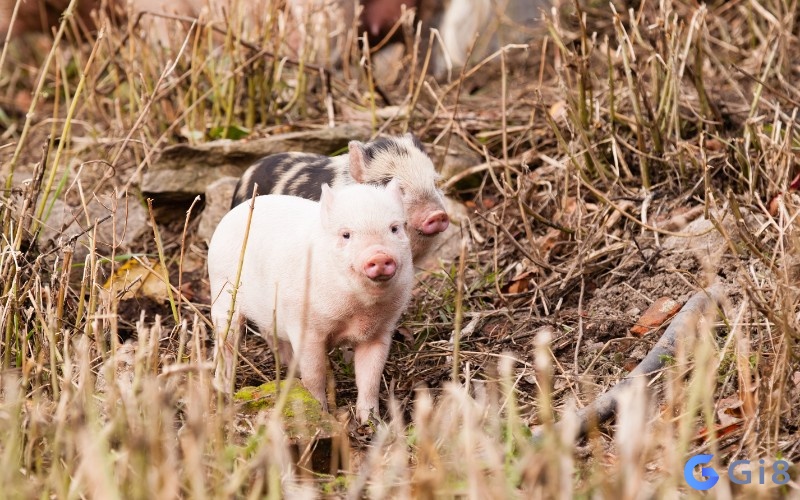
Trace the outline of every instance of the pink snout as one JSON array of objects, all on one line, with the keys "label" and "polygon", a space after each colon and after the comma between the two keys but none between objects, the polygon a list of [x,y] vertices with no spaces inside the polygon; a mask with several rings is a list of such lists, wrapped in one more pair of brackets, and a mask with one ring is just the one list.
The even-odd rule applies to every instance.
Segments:
[{"label": "pink snout", "polygon": [[444,211],[436,211],[428,216],[423,223],[421,227],[421,232],[426,235],[434,235],[445,231],[449,225],[449,219],[447,215]]},{"label": "pink snout", "polygon": [[384,281],[391,279],[395,275],[397,268],[397,262],[390,256],[383,253],[378,253],[367,260],[364,264],[363,268],[364,272],[371,280]]}]

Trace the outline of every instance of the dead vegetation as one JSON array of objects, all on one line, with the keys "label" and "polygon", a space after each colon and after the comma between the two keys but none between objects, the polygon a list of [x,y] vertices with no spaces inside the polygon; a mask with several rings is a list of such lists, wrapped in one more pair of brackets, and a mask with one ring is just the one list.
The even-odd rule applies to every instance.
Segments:
[{"label": "dead vegetation", "polygon": [[[797,466],[792,464],[789,485],[733,485],[723,472],[736,459],[797,463],[800,453],[800,353],[798,321],[798,111],[800,70],[793,55],[800,49],[796,2],[734,0],[701,6],[683,1],[631,5],[563,4],[527,45],[507,45],[484,58],[476,52],[465,69],[444,82],[425,77],[426,52],[410,52],[396,78],[377,82],[368,49],[351,44],[340,68],[322,72],[313,53],[284,59],[279,5],[257,22],[233,18],[216,31],[203,21],[168,20],[173,43],[163,47],[150,43],[135,24],[88,33],[65,17],[55,46],[36,38],[4,45],[0,59],[0,163],[4,177],[0,263],[1,400],[0,483],[12,496],[132,498],[329,495],[352,497],[556,497],[585,496],[660,497],[690,491],[682,472],[689,455],[711,453],[722,480],[710,492],[721,497],[798,497]],[[449,169],[443,184],[470,211],[454,250],[437,270],[420,272],[412,303],[396,336],[381,390],[385,421],[368,437],[352,433],[349,457],[328,474],[296,468],[277,419],[245,416],[211,389],[205,244],[194,237],[202,202],[187,207],[154,200],[151,212],[137,187],[165,145],[256,137],[325,127],[332,124],[371,126],[373,133],[413,131],[430,147],[435,162]],[[639,378],[620,396],[617,424],[592,428],[587,439],[575,442],[576,413],[628,374],[654,345],[665,325],[639,337],[628,333],[651,302],[665,296],[681,302],[715,282],[728,299],[718,321],[684,333],[666,367],[647,388]],[[260,339],[246,339],[238,384],[259,383],[275,375],[271,355]],[[113,284],[131,258],[163,284],[160,293],[128,293]],[[338,351],[333,355],[340,418],[356,399],[351,368]]]}]

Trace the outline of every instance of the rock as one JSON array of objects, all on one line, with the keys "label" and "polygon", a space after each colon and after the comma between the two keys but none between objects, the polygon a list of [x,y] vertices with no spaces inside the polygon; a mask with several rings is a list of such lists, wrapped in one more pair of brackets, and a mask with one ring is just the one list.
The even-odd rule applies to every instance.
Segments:
[{"label": "rock", "polygon": [[469,219],[469,209],[461,202],[451,197],[444,197],[444,207],[451,221],[454,225],[461,226]]},{"label": "rock", "polygon": [[151,231],[148,222],[147,210],[138,198],[129,194],[122,194],[118,199],[112,194],[93,196],[86,207],[86,211],[82,206],[72,207],[61,200],[56,199],[51,210],[44,223],[39,236],[39,243],[45,248],[50,245],[64,245],[72,238],[77,238],[73,260],[73,264],[82,264],[91,243],[92,230],[86,230],[97,223],[97,239],[95,243],[98,252],[103,255],[111,255],[113,242],[117,244],[116,253],[121,254],[128,251],[133,245],[139,245],[142,237]]},{"label": "rock", "polygon": [[[715,228],[714,224],[702,215],[681,229],[682,234],[691,235],[687,237],[675,236],[667,236],[662,242],[662,246],[668,250],[690,251],[705,256],[713,256],[728,250],[725,239]],[[719,213],[713,215],[720,221],[727,232],[732,236],[736,236],[736,226],[732,216]]]},{"label": "rock", "polygon": [[205,192],[208,185],[225,176],[240,177],[246,168],[262,157],[281,152],[296,151],[329,155],[342,152],[350,140],[368,140],[371,131],[369,127],[340,126],[338,127],[281,134],[264,138],[249,140],[219,140],[199,145],[179,144],[166,148],[143,176],[141,188],[142,192],[161,201],[182,203],[189,202],[197,195]]},{"label": "rock", "polygon": [[223,216],[230,210],[230,205],[238,179],[239,178],[226,176],[219,179],[208,186],[205,191],[205,207],[200,217],[197,233],[199,239],[208,243],[213,233]]},{"label": "rock", "polygon": [[387,88],[395,84],[401,76],[407,69],[404,65],[405,45],[402,43],[393,43],[380,50],[372,56],[372,65],[373,75],[376,85]]},{"label": "rock", "polygon": [[[440,173],[444,179],[448,179],[461,172],[469,168],[484,162],[484,158],[472,149],[457,135],[453,134],[450,140],[444,160],[441,163],[441,168]],[[445,152],[445,146],[446,140],[444,140],[433,148],[432,155],[435,159],[436,163],[439,164],[441,157]]]},{"label": "rock", "polygon": [[[296,380],[290,389],[286,405],[282,412],[282,420],[296,461],[300,459],[307,448],[314,448],[306,462],[297,464],[301,467],[310,467],[314,471],[328,473],[334,463],[343,464],[346,459],[347,447],[343,441],[344,433],[342,425],[330,414],[323,411],[320,403]],[[234,394],[234,399],[241,404],[240,410],[246,414],[256,414],[263,411],[272,412],[279,396],[278,385],[273,381],[257,387],[244,387]],[[282,389],[287,382],[281,382]]]}]

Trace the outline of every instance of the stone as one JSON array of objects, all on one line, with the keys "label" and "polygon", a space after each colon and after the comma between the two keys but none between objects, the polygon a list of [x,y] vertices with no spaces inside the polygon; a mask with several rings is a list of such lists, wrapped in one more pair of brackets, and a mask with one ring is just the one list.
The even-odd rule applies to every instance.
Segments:
[{"label": "stone", "polygon": [[54,245],[64,245],[75,237],[76,243],[73,264],[82,264],[91,246],[92,225],[97,224],[97,238],[95,244],[97,251],[104,256],[110,256],[113,244],[116,244],[116,255],[128,252],[133,246],[140,246],[141,237],[150,232],[147,209],[137,197],[126,193],[116,196],[112,193],[92,197],[85,207],[80,206],[72,207],[60,199],[56,199],[49,213],[45,212],[45,219],[39,237],[39,243],[44,248]]},{"label": "stone", "polygon": [[[447,148],[446,155],[444,146],[446,139],[441,141],[430,152],[432,157],[437,165],[441,165],[440,173],[445,181],[467,169],[480,164],[486,161],[482,156],[471,148],[458,136],[453,133]],[[440,160],[442,155],[444,155],[444,159]],[[479,173],[479,177],[483,175],[483,173]]]},{"label": "stone", "polygon": [[230,210],[230,206],[238,179],[239,178],[226,176],[219,179],[208,186],[205,191],[205,207],[200,217],[197,233],[198,238],[202,241],[208,243],[213,233],[223,216]]},{"label": "stone", "polygon": [[343,125],[336,127],[274,135],[269,137],[247,140],[218,140],[198,145],[180,144],[165,148],[143,176],[141,187],[142,192],[162,202],[186,203],[206,191],[206,187],[222,177],[240,177],[246,169],[259,159],[272,154],[294,151],[330,155],[342,153],[350,140],[368,140],[372,130],[368,127]]},{"label": "stone", "polygon": [[[321,404],[297,381],[292,382],[285,407],[281,411],[281,417],[295,460],[299,460],[307,448],[313,448],[307,463],[297,463],[302,467],[309,467],[316,472],[329,473],[333,463],[341,465],[346,458],[347,449],[342,425],[330,414],[322,410]],[[244,387],[235,393],[234,398],[240,406],[240,411],[245,414],[255,415],[261,412],[273,413],[280,394],[276,381],[271,381],[256,387]],[[279,386],[282,390],[287,382],[283,381]],[[338,452],[343,456],[335,456]]]}]

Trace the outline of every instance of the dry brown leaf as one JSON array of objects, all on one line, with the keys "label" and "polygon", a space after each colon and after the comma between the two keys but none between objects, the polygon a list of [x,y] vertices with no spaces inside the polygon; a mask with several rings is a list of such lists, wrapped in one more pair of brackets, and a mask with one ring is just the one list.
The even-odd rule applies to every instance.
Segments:
[{"label": "dry brown leaf", "polygon": [[497,200],[495,197],[489,196],[484,196],[482,199],[482,203],[484,208],[488,210],[492,209],[493,208],[497,205]]},{"label": "dry brown leaf", "polygon": [[415,342],[415,338],[410,329],[404,326],[397,327],[397,333],[402,337],[405,344],[409,346],[413,346]]},{"label": "dry brown leaf", "polygon": [[507,289],[507,293],[514,294],[525,292],[529,289],[530,281],[528,278],[523,278],[513,282],[508,285]]},{"label": "dry brown leaf", "polygon": [[642,315],[635,325],[630,329],[631,333],[637,336],[642,336],[654,329],[659,327],[680,310],[682,304],[668,297],[661,297],[654,302]]},{"label": "dry brown leaf", "polygon": [[719,140],[715,138],[712,138],[705,141],[705,146],[707,150],[712,151],[719,151],[724,148],[724,144]]},{"label": "dry brown leaf", "polygon": [[[727,425],[714,425],[714,433],[717,439],[733,434],[742,428],[743,423],[741,420]],[[701,443],[705,443],[710,436],[710,431],[705,426],[699,430],[694,439],[695,442]]]},{"label": "dry brown leaf", "polygon": [[721,425],[729,425],[738,422],[743,418],[742,411],[743,402],[736,396],[732,396],[718,401],[717,416]]},{"label": "dry brown leaf", "polygon": [[166,302],[169,296],[166,285],[163,281],[164,268],[158,261],[152,265],[144,259],[145,264],[154,270],[152,272],[136,259],[131,259],[116,270],[114,274],[104,285],[104,290],[123,300],[131,299],[137,296],[146,297],[160,303]]},{"label": "dry brown leaf", "polygon": [[564,237],[565,233],[557,229],[550,228],[544,236],[540,237],[535,240],[534,245],[538,248],[541,255],[547,255],[557,242],[561,241]]}]

